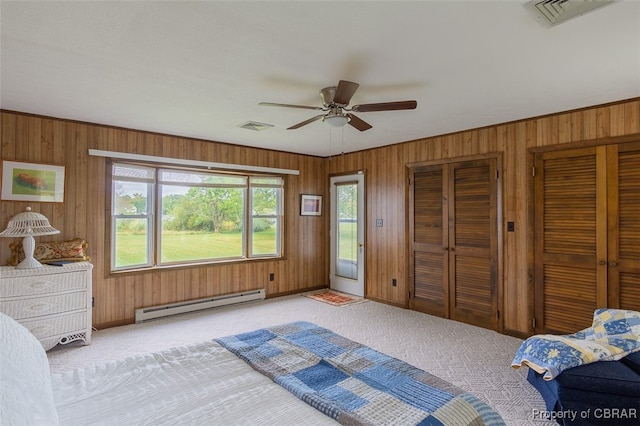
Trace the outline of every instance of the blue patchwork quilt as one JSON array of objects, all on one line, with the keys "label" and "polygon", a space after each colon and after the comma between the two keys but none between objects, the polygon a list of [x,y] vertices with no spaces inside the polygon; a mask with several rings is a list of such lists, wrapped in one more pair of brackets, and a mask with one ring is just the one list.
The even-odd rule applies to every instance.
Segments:
[{"label": "blue patchwork quilt", "polygon": [[640,351],[640,312],[616,309],[603,308],[595,310],[593,319],[592,326],[573,334],[563,335],[535,335],[525,340],[517,351],[512,362],[512,367],[517,368],[526,366],[543,375],[543,380],[554,380],[563,370],[598,361],[611,361],[618,360],[632,353]]},{"label": "blue patchwork quilt", "polygon": [[302,400],[344,425],[505,425],[504,421],[497,412],[476,397],[439,378],[402,361],[340,336],[329,330],[308,322],[296,322],[217,339],[216,341],[260,372],[267,376]]}]

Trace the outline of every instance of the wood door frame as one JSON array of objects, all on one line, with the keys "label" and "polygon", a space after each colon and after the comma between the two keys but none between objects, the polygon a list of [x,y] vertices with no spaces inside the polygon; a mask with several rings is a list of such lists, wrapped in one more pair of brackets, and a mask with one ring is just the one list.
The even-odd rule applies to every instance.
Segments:
[{"label": "wood door frame", "polygon": [[[423,167],[491,159],[495,159],[497,176],[496,193],[496,221],[495,226],[497,246],[496,282],[496,302],[499,316],[497,320],[496,331],[502,333],[504,329],[504,240],[506,225],[503,216],[503,187],[504,183],[503,162],[503,152],[498,152],[491,153],[449,158],[409,163],[405,163],[405,190],[406,198],[405,221],[406,225],[405,229],[406,253],[406,266],[408,273],[408,284],[410,285],[414,282],[412,247],[410,242],[413,229],[413,222],[411,218],[414,208],[410,194],[411,188],[410,181],[416,169]],[[410,307],[410,291],[406,291],[404,306]]]}]

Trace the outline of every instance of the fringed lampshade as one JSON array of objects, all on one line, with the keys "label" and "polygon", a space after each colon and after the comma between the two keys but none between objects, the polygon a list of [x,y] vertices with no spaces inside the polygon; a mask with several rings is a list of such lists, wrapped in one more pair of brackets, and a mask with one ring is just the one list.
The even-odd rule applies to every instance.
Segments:
[{"label": "fringed lampshade", "polygon": [[58,234],[60,231],[52,227],[49,223],[48,219],[42,214],[31,212],[31,207],[27,207],[25,212],[17,214],[10,220],[6,229],[0,233],[0,237],[24,237],[22,242],[25,259],[15,267],[19,269],[26,269],[42,267],[42,264],[33,257],[35,246],[34,236]]}]

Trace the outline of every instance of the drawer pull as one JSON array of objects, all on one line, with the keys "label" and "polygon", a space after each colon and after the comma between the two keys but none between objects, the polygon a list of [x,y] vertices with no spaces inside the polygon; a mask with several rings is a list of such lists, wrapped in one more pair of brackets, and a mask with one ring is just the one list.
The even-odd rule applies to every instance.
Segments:
[{"label": "drawer pull", "polygon": [[40,326],[30,329],[30,332],[34,335],[38,336],[39,335],[44,335],[52,329],[52,327],[48,326]]},{"label": "drawer pull", "polygon": [[47,288],[52,286],[55,285],[55,282],[49,281],[39,281],[30,284],[30,287],[36,290],[39,290]]},{"label": "drawer pull", "polygon": [[33,311],[41,311],[49,309],[54,306],[56,306],[50,303],[39,303],[41,304],[34,305],[29,308]]}]

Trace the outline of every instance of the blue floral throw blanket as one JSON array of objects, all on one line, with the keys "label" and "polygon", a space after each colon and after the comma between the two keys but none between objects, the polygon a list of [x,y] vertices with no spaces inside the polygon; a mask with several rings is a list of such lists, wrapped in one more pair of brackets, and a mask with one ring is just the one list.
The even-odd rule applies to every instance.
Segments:
[{"label": "blue floral throw blanket", "polygon": [[344,425],[388,425],[393,424],[414,425],[504,425],[502,418],[484,402],[447,382],[408,364],[338,335],[329,330],[307,322],[296,322],[218,339],[216,341],[260,372],[267,376],[302,400]]},{"label": "blue floral throw blanket", "polygon": [[611,361],[618,360],[634,352],[640,351],[640,313],[635,311],[614,309],[597,309],[594,313],[592,326],[574,334],[566,335],[536,335],[525,340],[518,350],[512,362],[512,367],[527,366],[542,375],[544,380],[552,380],[563,371],[570,368],[598,361]]}]

